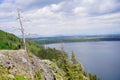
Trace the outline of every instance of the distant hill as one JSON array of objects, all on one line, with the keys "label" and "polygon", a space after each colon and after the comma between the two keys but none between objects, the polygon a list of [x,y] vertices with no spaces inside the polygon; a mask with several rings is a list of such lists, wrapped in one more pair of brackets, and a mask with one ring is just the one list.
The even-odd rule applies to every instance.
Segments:
[{"label": "distant hill", "polygon": [[16,49],[21,48],[21,40],[13,34],[8,33],[1,30],[0,31],[0,49],[6,49],[10,50],[11,49]]},{"label": "distant hill", "polygon": [[29,40],[30,39],[39,44],[48,44],[55,43],[68,42],[79,42],[92,41],[120,41],[120,34],[112,34],[108,35],[89,35],[75,36],[62,36],[50,37],[46,37],[32,38],[26,38]]}]

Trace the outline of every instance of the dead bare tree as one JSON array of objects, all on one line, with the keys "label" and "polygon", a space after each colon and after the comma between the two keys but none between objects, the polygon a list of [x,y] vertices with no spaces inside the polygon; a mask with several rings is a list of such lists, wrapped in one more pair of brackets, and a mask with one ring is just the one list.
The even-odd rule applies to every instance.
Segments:
[{"label": "dead bare tree", "polygon": [[62,56],[65,57],[64,45],[63,41],[61,44],[61,48]]},{"label": "dead bare tree", "polygon": [[24,30],[21,18],[20,10],[18,9],[17,8],[18,18],[20,25],[21,28],[20,28],[22,35],[23,46],[26,51],[27,51],[26,44],[25,36],[24,31]]}]

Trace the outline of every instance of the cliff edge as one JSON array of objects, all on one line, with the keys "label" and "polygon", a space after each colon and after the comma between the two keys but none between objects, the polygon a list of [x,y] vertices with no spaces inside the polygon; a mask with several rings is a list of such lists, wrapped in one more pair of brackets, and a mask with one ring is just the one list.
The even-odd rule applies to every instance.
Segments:
[{"label": "cliff edge", "polygon": [[[30,79],[31,78],[30,73],[31,70],[32,76],[34,76],[35,79],[36,77],[38,72],[42,75],[40,75],[41,77],[42,78],[37,80],[63,80],[62,77],[63,75],[64,77],[64,72],[58,68],[56,64],[48,60],[42,60],[30,53],[29,52],[28,56],[25,50],[0,50],[0,76],[1,76],[0,78],[5,77],[12,78],[16,78],[18,76],[24,76],[22,77],[26,78]],[[3,73],[4,73],[3,75],[1,71],[4,70]]]}]

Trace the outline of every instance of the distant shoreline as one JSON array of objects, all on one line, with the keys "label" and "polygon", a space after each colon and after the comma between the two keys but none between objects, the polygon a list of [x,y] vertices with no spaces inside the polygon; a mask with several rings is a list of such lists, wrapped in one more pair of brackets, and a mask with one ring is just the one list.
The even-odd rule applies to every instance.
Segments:
[{"label": "distant shoreline", "polygon": [[53,38],[47,39],[42,39],[37,38],[33,39],[28,39],[26,40],[31,40],[38,44],[43,44],[41,45],[48,44],[61,43],[65,43],[78,42],[92,42],[105,41],[120,41],[120,38],[63,38],[59,39],[61,38],[57,39]]},{"label": "distant shoreline", "polygon": [[[112,41],[107,41],[107,40],[106,41],[105,40],[103,41],[103,40],[101,41],[56,42],[56,43],[48,43],[48,44],[42,44],[42,45],[49,45],[49,44],[59,44],[59,43],[78,43],[78,42],[106,42],[107,41],[107,42],[112,42],[112,41],[115,41],[115,40],[112,40]],[[116,40],[116,43],[117,41],[120,41],[120,40]]]}]

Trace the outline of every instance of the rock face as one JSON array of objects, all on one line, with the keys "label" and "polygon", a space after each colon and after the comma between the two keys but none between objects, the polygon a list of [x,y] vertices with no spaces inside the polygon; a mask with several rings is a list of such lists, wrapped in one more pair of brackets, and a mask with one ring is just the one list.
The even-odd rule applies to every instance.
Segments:
[{"label": "rock face", "polygon": [[3,67],[7,69],[9,74],[6,76],[9,76],[13,78],[18,75],[21,75],[27,78],[31,78],[30,74],[30,70],[32,72],[32,76],[34,76],[37,70],[40,70],[41,76],[42,74],[42,79],[45,80],[63,80],[62,77],[63,75],[64,77],[64,72],[58,68],[56,64],[48,60],[41,60],[37,57],[32,54],[27,55],[26,51],[22,50],[0,50],[0,65],[5,66]]}]

